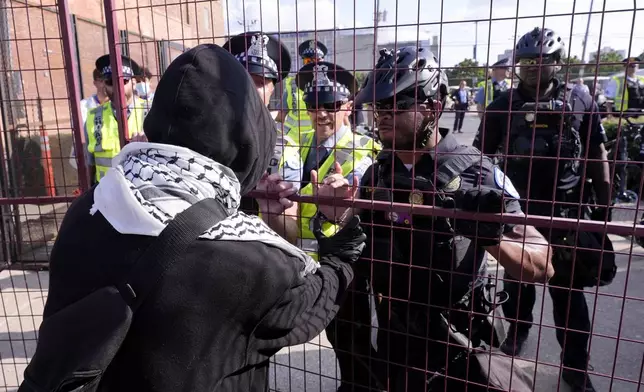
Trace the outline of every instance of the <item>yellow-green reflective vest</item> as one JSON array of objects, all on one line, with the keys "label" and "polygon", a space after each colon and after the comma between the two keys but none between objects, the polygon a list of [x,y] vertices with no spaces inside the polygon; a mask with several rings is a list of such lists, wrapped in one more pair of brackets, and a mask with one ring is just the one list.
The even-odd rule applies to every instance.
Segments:
[{"label": "yellow-green reflective vest", "polygon": [[[289,125],[292,127],[298,127],[301,134],[312,130],[312,125],[311,120],[306,109],[306,106],[303,100],[303,92],[298,88],[295,77],[293,76],[284,79],[283,84],[287,100],[287,107],[288,113],[284,123]],[[299,142],[299,137],[295,137],[295,135],[290,135],[293,140],[297,143]]]},{"label": "yellow-green reflective vest", "polygon": [[[370,155],[374,159],[382,147],[370,137],[347,131],[343,137],[339,139],[330,154],[320,166],[318,170],[319,180],[325,177],[336,161],[341,165],[344,173],[349,173],[354,171],[356,165]],[[317,213],[318,209],[315,204],[307,203],[301,203],[299,207],[299,225],[298,246],[316,260],[318,260],[318,245],[312,230],[312,219]],[[311,134],[306,134],[301,141],[302,145],[300,151],[302,162],[305,162],[311,147],[313,138]],[[330,222],[323,222],[322,227],[322,233],[328,237],[332,236],[339,230],[339,226]],[[300,195],[313,196],[313,184],[309,183],[300,190]]]},{"label": "yellow-green reflective vest", "polygon": [[[628,88],[625,88],[626,80],[624,76],[616,76],[612,78],[616,83],[617,88],[615,93],[614,102],[613,108],[617,111],[623,111],[628,110],[629,93]],[[644,76],[636,76],[637,79],[644,82]]]},{"label": "yellow-green reflective vest", "polygon": [[[118,123],[109,101],[90,111],[86,122],[89,153],[93,155],[96,169],[96,181],[98,182],[106,173],[111,167],[111,160],[119,153],[121,148],[120,143]],[[141,101],[137,99],[130,112],[128,119],[128,127],[129,139],[143,130],[143,122],[145,115],[145,109]]]},{"label": "yellow-green reflective vest", "polygon": [[[485,106],[487,107],[494,99],[494,84],[491,78],[486,81],[483,81],[478,83],[477,87],[480,88],[485,88]],[[512,88],[512,80],[508,79],[505,79],[506,85],[508,89]]]}]

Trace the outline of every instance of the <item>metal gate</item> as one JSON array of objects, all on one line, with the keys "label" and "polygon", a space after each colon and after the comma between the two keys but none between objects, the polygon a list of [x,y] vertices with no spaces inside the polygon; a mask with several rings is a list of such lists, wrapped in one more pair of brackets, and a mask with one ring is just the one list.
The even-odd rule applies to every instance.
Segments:
[{"label": "metal gate", "polygon": [[[87,2],[64,0],[0,0],[0,108],[2,116],[0,146],[0,237],[2,241],[0,284],[3,312],[0,316],[0,390],[15,390],[34,350],[48,287],[47,260],[68,204],[91,186],[84,152],[85,141],[80,100],[96,93],[92,75],[97,57],[110,53],[113,69],[121,70],[121,54],[127,55],[149,71],[153,90],[169,64],[184,51],[204,43],[222,44],[230,37],[244,31],[260,31],[278,38],[287,48],[292,59],[291,77],[303,66],[297,47],[310,38],[323,43],[329,51],[325,59],[348,69],[361,83],[376,65],[380,49],[419,46],[434,53],[450,84],[441,124],[462,144],[471,144],[478,132],[480,122],[495,113],[484,110],[486,90],[497,82],[493,64],[508,58],[508,87],[518,85],[523,64],[512,61],[517,40],[536,26],[554,28],[566,43],[567,50],[556,76],[565,84],[588,91],[597,103],[616,106],[620,96],[607,97],[613,82],[624,79],[625,69],[644,61],[644,4],[628,0],[547,0],[530,2],[517,0],[355,0],[343,2],[326,0],[110,0]],[[294,201],[345,206],[382,212],[386,217],[416,216],[535,226],[545,231],[564,230],[605,234],[613,241],[618,273],[611,285],[581,289],[566,287],[560,289],[585,295],[590,321],[590,378],[599,391],[644,391],[644,341],[641,322],[644,311],[644,290],[639,282],[644,276],[644,252],[635,239],[644,236],[639,198],[644,182],[640,166],[617,148],[622,142],[638,152],[641,128],[603,112],[612,185],[619,199],[612,211],[612,222],[534,215],[482,214],[444,208],[417,200],[402,203],[368,200],[328,200],[296,195]],[[281,349],[271,360],[270,391],[336,391],[342,379],[332,345],[324,333],[304,345]],[[526,347],[512,362],[535,380],[535,391],[567,391],[560,376],[565,368],[554,332],[573,328],[555,323],[547,284],[536,284],[532,326]],[[504,267],[490,256],[488,272],[472,271],[472,277],[484,280],[495,294],[504,287]],[[123,83],[116,85],[113,106],[119,119],[126,115]],[[364,108],[363,133],[376,136],[373,106]],[[411,305],[411,297],[397,298],[387,292],[379,292],[373,301]],[[269,108],[276,114],[286,86],[278,84]],[[404,362],[397,367],[426,373],[428,379],[446,369],[422,369]],[[119,120],[121,143],[127,143],[128,123]],[[395,361],[386,358],[377,370],[388,374]],[[431,340],[405,330],[406,342]],[[380,390],[397,390],[393,380],[385,376]],[[542,176],[540,165],[529,165],[528,177]],[[352,319],[339,321],[358,324],[369,330],[375,326]],[[469,308],[460,310],[471,320],[477,310]],[[597,107],[581,115],[599,115]],[[390,331],[392,325],[379,325],[379,331]],[[570,205],[590,207],[579,199]],[[567,299],[567,313],[571,313],[571,299]],[[554,246],[576,249],[576,244]],[[523,285],[518,298],[529,290]],[[451,282],[453,271],[444,272]],[[422,229],[409,225],[411,233]],[[586,157],[582,166],[594,162]],[[431,267],[414,273],[432,272]],[[114,80],[123,80],[120,70]],[[508,108],[510,116],[519,110]]]}]

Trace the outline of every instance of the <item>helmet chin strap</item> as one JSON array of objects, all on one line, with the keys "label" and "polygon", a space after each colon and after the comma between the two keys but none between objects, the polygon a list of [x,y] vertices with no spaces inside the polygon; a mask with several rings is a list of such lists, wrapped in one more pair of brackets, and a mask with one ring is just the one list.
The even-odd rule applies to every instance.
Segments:
[{"label": "helmet chin strap", "polygon": [[417,149],[421,149],[425,148],[432,135],[434,131],[438,126],[438,122],[442,113],[442,103],[437,101],[430,100],[426,103],[432,105],[432,111],[438,115],[430,116],[424,118],[421,124],[417,133],[416,146]]}]

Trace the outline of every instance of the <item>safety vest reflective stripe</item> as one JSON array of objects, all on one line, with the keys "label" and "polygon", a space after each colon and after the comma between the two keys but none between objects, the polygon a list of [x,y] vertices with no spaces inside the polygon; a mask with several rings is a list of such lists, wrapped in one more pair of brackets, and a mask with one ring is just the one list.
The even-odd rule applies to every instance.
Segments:
[{"label": "safety vest reflective stripe", "polygon": [[[94,157],[94,161],[96,168],[96,180],[99,181],[107,172],[111,166],[112,158],[116,156],[120,151],[120,143],[118,123],[112,109],[110,101],[90,111],[86,122],[88,141],[88,150]],[[129,137],[131,138],[142,130],[143,122],[145,115],[145,110],[138,100],[136,100],[128,118],[128,129]]]},{"label": "safety vest reflective stripe", "polygon": [[[347,132],[344,136],[337,141],[335,148],[322,164],[318,171],[320,179],[325,177],[331,168],[333,164],[337,161],[343,169],[343,173],[348,173],[352,172],[356,163],[369,156],[374,158],[381,148],[373,139],[367,136],[354,134],[353,132]],[[318,210],[316,204],[306,203],[300,204],[300,236],[298,239],[298,245],[312,257],[317,260],[317,242],[313,233],[312,224],[312,218],[317,214]],[[325,236],[329,237],[333,235],[339,230],[339,226],[330,222],[324,222],[322,225],[322,232]],[[301,154],[303,161],[311,148],[312,138],[307,133],[306,142],[302,147]],[[310,183],[300,190],[300,195],[313,195],[313,184]]]},{"label": "safety vest reflective stripe", "polygon": [[[284,122],[293,127],[300,127],[302,132],[310,130],[312,126],[311,120],[306,110],[306,106],[303,100],[303,92],[298,88],[295,77],[289,77],[283,83],[287,96],[287,108],[289,111],[287,116]],[[294,141],[297,143],[299,139],[294,137]]]},{"label": "safety vest reflective stripe", "polygon": [[[477,87],[482,88],[486,88],[485,93],[485,106],[487,107],[494,99],[494,84],[491,79],[489,80],[478,83]],[[505,79],[505,82],[508,88],[511,88],[513,82],[509,79]]]},{"label": "safety vest reflective stripe", "polygon": [[[625,88],[626,84],[626,79],[622,76],[616,76],[612,78],[616,83],[617,88],[615,93],[614,102],[614,109],[619,111],[623,111],[628,110],[628,106],[629,96],[628,88]],[[640,76],[637,76],[637,79],[644,82],[644,77]]]}]

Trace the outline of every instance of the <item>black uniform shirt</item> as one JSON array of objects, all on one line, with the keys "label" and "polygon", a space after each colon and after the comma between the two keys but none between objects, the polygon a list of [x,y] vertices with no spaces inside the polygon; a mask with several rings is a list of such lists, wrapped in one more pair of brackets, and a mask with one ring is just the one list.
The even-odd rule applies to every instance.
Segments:
[{"label": "black uniform shirt", "polygon": [[[485,252],[468,239],[451,234],[444,218],[417,215],[408,217],[403,214],[393,214],[381,211],[367,210],[361,216],[368,239],[363,258],[358,264],[358,273],[371,276],[375,291],[388,293],[391,281],[391,294],[393,298],[406,299],[411,295],[411,300],[428,304],[434,292],[440,299],[432,299],[432,304],[447,306],[449,288],[443,284],[450,284],[461,289],[453,291],[455,301],[480,274]],[[412,172],[391,152],[383,151],[374,165],[368,169],[361,183],[361,199],[386,200],[390,192],[383,192],[382,187],[391,189],[392,183],[377,180],[378,173],[394,173],[392,202],[410,203]],[[510,213],[521,213],[521,208],[516,199],[516,192],[508,178],[503,180],[504,174],[486,156],[460,174],[460,184],[451,190],[476,188],[480,185],[501,189],[505,183],[506,195],[505,212]],[[423,191],[423,204],[432,205],[434,170],[446,160],[469,147],[460,145],[452,135],[446,135],[434,150],[424,155],[415,165],[414,189]],[[430,276],[427,267],[437,271],[441,278],[432,277],[432,294],[428,289]],[[436,205],[440,207],[440,200],[436,200]]]},{"label": "black uniform shirt", "polygon": [[[488,106],[486,115],[480,126],[477,134],[472,145],[487,155],[496,155],[500,157],[507,153],[504,147],[511,124],[509,109],[518,110],[517,105],[512,105],[510,100],[511,96],[513,101],[534,102],[533,98],[523,95],[521,90],[517,88],[503,94]],[[602,125],[599,111],[596,104],[588,93],[579,89],[573,89],[568,100],[574,113],[584,113],[580,116],[581,122],[577,118],[573,122],[573,127],[579,132],[582,149],[582,159],[587,158],[587,152],[605,142],[606,136]],[[524,170],[526,178],[519,178],[513,174],[513,179],[523,199],[524,199],[528,181],[528,174],[535,179],[531,184],[554,184],[556,174],[554,170],[543,170],[553,160],[538,162],[533,157],[532,171],[530,174]],[[560,89],[565,87],[555,80],[555,88],[552,94],[553,98],[560,95]],[[544,189],[544,187],[531,186],[531,198],[535,198],[534,190]],[[535,209],[531,208],[530,213],[538,213]],[[578,175],[583,175],[583,165]],[[552,195],[551,190],[543,194]],[[551,201],[551,195],[547,198]]]}]

